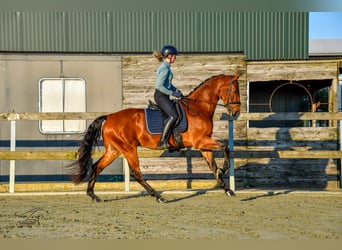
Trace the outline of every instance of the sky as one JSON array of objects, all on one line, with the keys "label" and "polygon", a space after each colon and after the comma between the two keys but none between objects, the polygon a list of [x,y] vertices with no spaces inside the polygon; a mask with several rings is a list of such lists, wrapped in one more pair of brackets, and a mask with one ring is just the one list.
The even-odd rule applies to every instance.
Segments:
[{"label": "sky", "polygon": [[310,12],[309,15],[309,39],[342,39],[342,12]]}]

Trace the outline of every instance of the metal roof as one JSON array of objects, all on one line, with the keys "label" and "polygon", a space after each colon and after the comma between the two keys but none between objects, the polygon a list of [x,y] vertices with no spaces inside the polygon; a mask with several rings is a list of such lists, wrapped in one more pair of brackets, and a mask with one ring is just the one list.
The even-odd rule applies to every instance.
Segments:
[{"label": "metal roof", "polygon": [[163,44],[174,44],[181,52],[196,53],[194,52],[204,53],[213,52],[218,53],[235,52],[241,52],[245,54],[248,60],[299,59],[308,59],[308,13],[304,12],[237,12],[215,11],[112,11],[70,12],[52,12],[2,11],[0,15],[0,51],[7,52],[38,52],[85,53],[149,53],[160,48]]}]

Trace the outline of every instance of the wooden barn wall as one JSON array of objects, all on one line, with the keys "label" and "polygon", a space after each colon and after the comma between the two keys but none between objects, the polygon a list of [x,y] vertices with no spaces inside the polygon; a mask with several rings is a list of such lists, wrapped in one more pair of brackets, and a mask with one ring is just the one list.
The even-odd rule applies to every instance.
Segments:
[{"label": "wooden barn wall", "polygon": [[[246,165],[240,166],[239,170],[244,177],[243,180],[245,186],[256,187],[263,186],[304,187],[327,188],[338,188],[338,176],[337,161],[330,159],[268,159],[248,159]],[[300,149],[303,150],[338,150],[338,129],[333,121],[332,127],[318,128],[309,127],[295,128],[248,128],[247,133],[246,148],[252,150],[263,148],[271,150],[275,149],[282,150]],[[309,61],[283,61],[261,62],[249,62],[247,66],[247,82],[262,81],[272,81],[283,80],[294,81],[317,80],[331,80],[330,94],[330,111],[337,111],[337,102],[338,62],[334,61],[311,60]]]},{"label": "wooden barn wall", "polygon": [[[174,75],[173,84],[179,88],[185,95],[206,79],[219,74],[234,74],[237,72],[241,72],[242,74],[239,80],[241,91],[246,92],[245,86],[246,76],[246,66],[245,57],[240,55],[180,55],[172,66],[172,70]],[[153,100],[156,72],[159,63],[152,55],[148,54],[146,55],[142,55],[122,56],[123,66],[123,107],[145,107],[149,99]]]},{"label": "wooden barn wall", "polygon": [[336,112],[338,108],[337,95],[337,88],[339,76],[340,60],[310,60],[308,61],[283,61],[261,62],[250,62],[248,65],[248,81],[263,81],[286,80],[290,81],[313,80],[331,80],[332,83],[329,94],[329,99],[331,100],[330,107],[329,111]]},{"label": "wooden barn wall", "polygon": [[308,60],[304,61],[277,61],[255,62],[248,62],[247,71],[248,69],[248,76],[247,74],[248,81],[261,81],[284,80],[291,80],[295,81],[304,80],[313,80],[328,79],[337,80],[338,74],[338,61],[332,60]]},{"label": "wooden barn wall", "polygon": [[[247,62],[243,56],[237,55],[184,55],[178,57],[176,62],[172,67],[174,75],[174,84],[186,94],[207,78],[217,74],[233,74],[237,72],[242,73],[240,79],[241,109],[243,113],[247,111],[247,81],[294,80],[331,79],[334,85],[337,81],[337,67],[335,62],[298,61],[288,62]],[[279,187],[307,187],[322,188],[337,187],[337,162],[333,160],[281,159],[235,159],[236,186],[253,187],[262,187],[266,186]],[[245,121],[236,121],[234,125],[235,149],[294,149],[299,147],[304,150],[308,149],[337,150],[337,127],[325,128],[248,128]],[[122,57],[123,77],[123,108],[134,107],[146,107],[148,100],[153,100],[153,96],[155,81],[155,72],[159,62],[150,55],[126,55]],[[155,158],[151,159],[140,159],[141,168],[147,179],[212,179],[214,179],[206,164],[202,158]],[[215,121],[213,138],[228,139],[228,121]],[[226,112],[223,108],[218,107],[216,113]],[[218,164],[223,164],[222,158],[217,159]]]},{"label": "wooden barn wall", "polygon": [[[245,57],[240,55],[182,55],[177,57],[176,61],[172,68],[174,76],[173,82],[185,95],[192,91],[196,86],[212,76],[220,74],[233,74],[240,73],[239,83],[241,96],[241,111],[246,112],[246,95],[247,91],[246,86],[246,64]],[[141,55],[137,56],[122,56],[123,77],[123,108],[136,107],[145,108],[149,100],[153,100],[156,72],[159,62],[150,55]],[[227,140],[228,132],[228,121],[215,121],[214,124],[215,127],[213,137]],[[216,110],[217,114],[226,112],[225,108],[218,106]],[[238,126],[235,131],[246,131]],[[161,163],[165,162],[162,159]]]},{"label": "wooden barn wall", "polygon": [[[242,111],[246,111],[246,64],[245,57],[240,55],[182,55],[177,57],[176,61],[172,68],[174,75],[173,82],[185,95],[206,79],[218,74],[234,74],[238,72],[242,73],[239,80],[242,106]],[[148,100],[153,100],[156,72],[159,62],[151,55],[127,55],[122,57],[123,73],[123,108],[135,107],[139,107],[143,108],[147,106]],[[213,177],[203,158],[194,158],[162,158],[140,159],[141,168],[147,179],[178,179],[197,178],[212,179]],[[214,130],[213,137],[219,139],[227,139],[228,135],[228,121],[214,121]],[[241,123],[242,127],[237,125],[235,129],[235,134],[239,134],[245,137],[245,124]],[[225,112],[225,108],[217,107],[216,112],[221,113]],[[218,164],[223,164],[222,159],[218,159]],[[241,162],[245,163],[245,160],[240,159],[235,162]]]}]

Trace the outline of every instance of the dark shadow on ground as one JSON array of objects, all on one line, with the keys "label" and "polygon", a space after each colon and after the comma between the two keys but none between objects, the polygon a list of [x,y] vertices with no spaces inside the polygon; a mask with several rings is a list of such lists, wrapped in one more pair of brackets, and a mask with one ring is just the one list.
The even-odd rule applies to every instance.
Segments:
[{"label": "dark shadow on ground", "polygon": [[103,202],[112,202],[120,200],[126,200],[134,198],[137,198],[143,196],[150,196],[147,193],[143,192],[141,193],[130,195],[120,195],[120,197],[117,197],[109,199],[104,199]]},{"label": "dark shadow on ground", "polygon": [[[173,203],[189,199],[206,194],[208,192],[214,190],[218,190],[215,188],[211,188],[213,189],[207,189],[193,190],[189,191],[189,194],[187,195],[183,195],[180,197],[179,197],[172,199],[169,198],[167,199],[166,200],[163,194],[163,191],[159,192],[166,201],[166,203]],[[140,197],[145,196],[148,198],[155,199],[155,198],[150,196],[147,192],[144,191],[136,194],[126,195],[121,195],[117,197],[108,199],[104,199],[103,202],[114,202],[120,200],[126,200]],[[226,197],[222,189],[222,195],[224,199]]]},{"label": "dark shadow on ground", "polygon": [[269,191],[265,194],[258,195],[242,199],[240,200],[243,201],[249,201],[258,199],[267,197],[271,197],[279,195],[285,195],[290,193],[294,191],[295,190],[287,190],[285,191],[279,191],[275,192],[273,191]]},{"label": "dark shadow on ground", "polygon": [[189,199],[199,196],[206,194],[206,193],[211,190],[207,189],[208,190],[202,189],[204,190],[198,190],[186,196],[184,196],[170,200],[167,200],[167,203],[173,203],[188,199]]}]

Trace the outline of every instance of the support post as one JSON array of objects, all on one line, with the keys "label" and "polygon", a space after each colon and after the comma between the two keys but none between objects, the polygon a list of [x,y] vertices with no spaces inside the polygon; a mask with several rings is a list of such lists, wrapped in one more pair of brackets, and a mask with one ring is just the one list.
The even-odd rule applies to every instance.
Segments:
[{"label": "support post", "polygon": [[128,162],[126,158],[123,158],[124,175],[124,183],[125,191],[128,192],[130,191],[130,174]]},{"label": "support post", "polygon": [[[9,181],[9,193],[14,193],[15,181],[15,160],[10,160],[10,164]],[[16,121],[14,120],[11,121],[11,125],[10,134],[11,134],[10,141],[10,151],[12,152],[16,150]]]},{"label": "support post", "polygon": [[[342,151],[342,120],[339,120],[339,139],[340,151]],[[341,190],[342,188],[342,159],[339,159],[340,163],[338,164],[340,164],[339,177],[339,186]]]},{"label": "support post", "polygon": [[[229,179],[230,189],[233,191],[235,191],[235,171],[234,161],[234,157],[229,157],[230,170],[229,173]],[[228,135],[229,139],[228,138],[229,144],[229,149],[230,151],[234,151],[234,131],[233,120],[231,119],[229,119],[228,124],[229,131]]]}]

